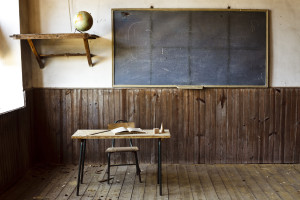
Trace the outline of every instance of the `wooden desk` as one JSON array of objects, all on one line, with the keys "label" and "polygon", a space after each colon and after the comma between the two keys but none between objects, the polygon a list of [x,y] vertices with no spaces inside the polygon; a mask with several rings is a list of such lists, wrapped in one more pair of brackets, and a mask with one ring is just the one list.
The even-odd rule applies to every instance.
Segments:
[{"label": "wooden desk", "polygon": [[89,139],[158,139],[158,158],[157,179],[157,183],[159,184],[160,190],[160,195],[162,195],[162,182],[161,161],[161,139],[166,139],[171,137],[169,130],[165,129],[165,133],[159,134],[153,134],[153,130],[152,129],[150,130],[143,130],[147,132],[146,133],[138,134],[129,134],[115,135],[111,131],[103,130],[78,130],[73,134],[71,138],[74,139],[80,139],[81,143],[80,146],[79,167],[78,171],[77,188],[77,196],[79,195],[79,191],[80,183],[82,183],[83,177],[84,166],[86,147],[86,140]]}]

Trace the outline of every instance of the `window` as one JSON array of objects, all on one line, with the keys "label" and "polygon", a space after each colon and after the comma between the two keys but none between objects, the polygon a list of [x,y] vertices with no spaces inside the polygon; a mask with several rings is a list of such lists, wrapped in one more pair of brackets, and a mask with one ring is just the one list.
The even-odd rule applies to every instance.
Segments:
[{"label": "window", "polygon": [[11,39],[9,36],[20,32],[19,5],[19,0],[11,0],[5,2],[5,6],[0,6],[0,113],[4,113],[24,106],[24,99],[22,79],[21,52],[20,41]]}]

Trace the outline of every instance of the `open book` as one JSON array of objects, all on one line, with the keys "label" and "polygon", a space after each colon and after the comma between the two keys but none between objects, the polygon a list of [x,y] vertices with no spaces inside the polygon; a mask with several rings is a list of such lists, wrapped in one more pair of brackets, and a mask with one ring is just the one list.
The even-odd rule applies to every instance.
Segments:
[{"label": "open book", "polygon": [[145,131],[144,131],[140,128],[133,128],[117,127],[119,128],[112,129],[111,132],[112,132],[116,135],[124,134],[128,134],[141,133],[145,133]]}]

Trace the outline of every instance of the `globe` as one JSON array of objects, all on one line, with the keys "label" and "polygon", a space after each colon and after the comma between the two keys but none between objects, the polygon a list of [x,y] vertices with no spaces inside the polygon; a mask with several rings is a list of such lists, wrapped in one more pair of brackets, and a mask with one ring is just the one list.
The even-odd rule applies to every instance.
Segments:
[{"label": "globe", "polygon": [[86,31],[90,29],[92,27],[93,23],[93,19],[92,17],[88,12],[84,11],[81,11],[77,13],[74,17],[74,24],[75,28],[79,31]]}]

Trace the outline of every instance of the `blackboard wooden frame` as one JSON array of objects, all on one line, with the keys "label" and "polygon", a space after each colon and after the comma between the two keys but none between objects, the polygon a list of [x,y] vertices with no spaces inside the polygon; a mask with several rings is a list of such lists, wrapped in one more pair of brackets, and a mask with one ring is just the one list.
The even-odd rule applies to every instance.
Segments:
[{"label": "blackboard wooden frame", "polygon": [[[166,9],[147,9],[121,8],[116,9],[112,9],[112,41],[113,45],[112,52],[113,61],[112,68],[112,83],[113,87],[124,88],[125,87],[131,88],[133,87],[137,88],[158,87],[174,87],[186,89],[203,89],[203,87],[216,88],[216,87],[221,88],[267,88],[269,84],[269,27],[269,10],[265,9],[174,9],[170,8]],[[173,11],[171,12],[178,11],[198,11],[221,12],[260,12],[265,13],[265,31],[266,29],[265,36],[266,36],[265,41],[266,42],[265,47],[265,71],[264,84],[258,85],[246,85],[248,84],[242,85],[186,85],[150,85],[128,84],[115,84],[115,42],[114,15],[114,11],[122,11],[126,12],[133,11]]]}]

